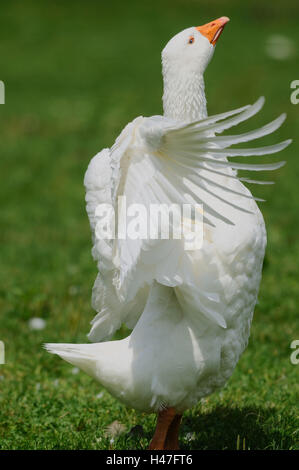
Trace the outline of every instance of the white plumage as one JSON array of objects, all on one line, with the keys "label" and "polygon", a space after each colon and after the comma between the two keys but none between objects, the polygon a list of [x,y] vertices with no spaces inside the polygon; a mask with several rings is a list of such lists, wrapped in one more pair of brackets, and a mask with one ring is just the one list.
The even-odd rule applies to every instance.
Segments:
[{"label": "white plumage", "polygon": [[[171,406],[180,413],[203,397],[223,386],[231,375],[248,341],[251,321],[257,298],[266,243],[266,233],[263,218],[250,191],[242,183],[264,183],[239,177],[236,170],[275,170],[284,162],[271,164],[263,162],[253,165],[248,162],[236,162],[234,156],[264,155],[280,151],[288,145],[290,141],[267,147],[240,149],[230,146],[260,138],[275,131],[285,119],[284,115],[260,129],[239,135],[224,136],[218,135],[255,115],[263,107],[264,99],[260,98],[255,104],[207,118],[203,73],[214,52],[215,41],[202,28],[188,28],[174,37],[165,48],[162,55],[164,84],[164,116],[139,117],[126,126],[111,149],[104,149],[91,160],[85,176],[87,210],[93,234],[93,257],[98,262],[99,273],[93,288],[92,303],[97,312],[88,339],[99,343],[82,345],[62,344],[47,344],[47,349],[82,369],[104,385],[112,394],[128,405],[143,411],[157,411]],[[150,204],[163,203],[167,204],[202,203],[204,211],[204,240],[201,250],[184,250],[184,240],[101,240],[96,233],[97,216],[96,209],[100,203],[112,204],[117,213],[117,197],[126,195],[127,205],[139,203],[148,208]],[[122,341],[106,341],[124,323],[133,329],[132,334]],[[228,20],[220,17],[223,26]]]}]

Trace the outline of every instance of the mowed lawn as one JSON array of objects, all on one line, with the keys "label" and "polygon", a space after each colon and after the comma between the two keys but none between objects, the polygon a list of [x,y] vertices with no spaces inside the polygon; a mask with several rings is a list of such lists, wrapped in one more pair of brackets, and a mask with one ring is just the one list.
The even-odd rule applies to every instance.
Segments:
[{"label": "mowed lawn", "polygon": [[[93,312],[90,303],[91,289],[97,270],[90,253],[91,245],[89,225],[85,211],[83,177],[90,158],[104,147],[111,146],[124,125],[138,115],[160,114],[162,89],[160,54],[162,48],[173,35],[188,26],[201,24],[223,15],[231,17],[206,74],[206,88],[210,115],[254,102],[261,94],[266,96],[266,105],[261,114],[233,132],[252,129],[272,120],[282,112],[288,112],[287,122],[275,135],[263,139],[262,144],[274,143],[291,137],[295,142],[279,156],[288,162],[284,168],[272,174],[257,176],[276,180],[276,186],[254,187],[255,195],[268,200],[261,204],[268,231],[268,244],[259,299],[255,314],[249,346],[226,387],[186,413],[181,430],[181,449],[298,449],[298,379],[299,367],[290,363],[290,343],[299,337],[299,248],[298,225],[299,190],[299,107],[290,103],[290,81],[299,79],[298,60],[298,2],[286,0],[279,5],[254,0],[225,2],[204,0],[116,1],[109,3],[103,1],[43,2],[28,0],[1,4],[0,29],[0,78],[6,84],[6,104],[0,107],[1,222],[0,267],[0,338],[6,345],[6,365],[0,365],[0,449],[145,449],[154,430],[155,418],[127,409],[87,376],[42,349],[43,342],[85,342]],[[276,60],[267,55],[265,48],[270,35],[281,34],[293,41],[294,53],[284,60]],[[42,330],[31,330],[28,321],[35,317],[44,319],[47,326]],[[280,157],[261,157],[266,161],[277,161]],[[117,337],[127,333],[123,329]]]}]

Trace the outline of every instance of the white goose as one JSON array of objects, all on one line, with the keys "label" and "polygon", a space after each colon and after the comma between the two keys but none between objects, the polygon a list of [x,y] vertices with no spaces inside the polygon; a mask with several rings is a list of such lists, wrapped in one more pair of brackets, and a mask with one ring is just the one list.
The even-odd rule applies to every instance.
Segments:
[{"label": "white goose", "polygon": [[[261,148],[237,149],[229,146],[262,137],[276,130],[285,119],[285,114],[264,127],[242,135],[215,136],[256,114],[263,107],[264,99],[260,98],[255,104],[207,118],[203,74],[214,53],[215,44],[229,19],[222,17],[204,26],[185,29],[170,40],[162,52],[164,87],[164,116],[138,117],[126,126],[111,149],[104,149],[92,159],[85,175],[87,209],[93,233],[93,255],[98,263],[99,273],[93,289],[92,305],[98,313],[92,323],[89,339],[97,344],[46,344],[48,351],[79,367],[98,381],[113,395],[126,404],[139,410],[158,413],[157,427],[149,449],[177,449],[179,425],[183,411],[194,405],[203,397],[222,387],[230,377],[247,343],[259,286],[266,243],[266,233],[263,218],[252,195],[242,182],[263,183],[237,176],[237,170],[275,170],[285,162],[256,165],[228,161],[226,157],[264,155],[283,150],[291,141]],[[97,235],[97,206],[102,203],[110,203],[117,210],[117,197],[126,196],[127,204],[140,203],[148,208],[150,204],[163,203],[168,204],[203,203],[204,217],[204,239],[201,249],[185,251],[184,240],[115,239],[104,240]],[[106,341],[124,323],[133,329],[131,335],[121,341]]]}]

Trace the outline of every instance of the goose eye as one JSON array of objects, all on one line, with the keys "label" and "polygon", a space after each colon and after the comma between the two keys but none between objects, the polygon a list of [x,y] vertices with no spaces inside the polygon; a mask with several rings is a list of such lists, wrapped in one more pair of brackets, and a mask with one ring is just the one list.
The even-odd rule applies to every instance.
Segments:
[{"label": "goose eye", "polygon": [[190,44],[194,43],[194,37],[190,37],[188,43]]}]

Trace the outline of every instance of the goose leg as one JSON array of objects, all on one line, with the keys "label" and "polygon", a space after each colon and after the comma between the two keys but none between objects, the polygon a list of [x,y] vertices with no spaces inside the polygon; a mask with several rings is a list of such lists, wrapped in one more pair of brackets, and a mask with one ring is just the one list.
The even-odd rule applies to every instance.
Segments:
[{"label": "goose leg", "polygon": [[178,441],[178,436],[180,423],[181,419],[181,415],[177,415],[174,408],[166,408],[158,413],[156,429],[153,437],[151,442],[149,446],[149,450],[179,450]]},{"label": "goose leg", "polygon": [[168,432],[167,435],[165,443],[165,449],[168,450],[179,450],[179,439],[178,441],[179,435],[179,430],[181,422],[182,416],[183,415],[176,414],[171,424]]}]

